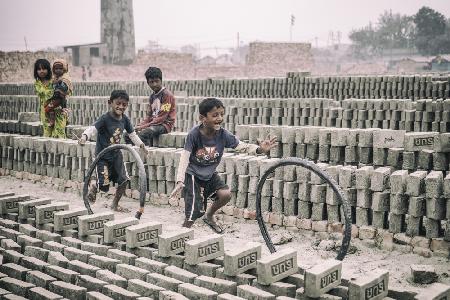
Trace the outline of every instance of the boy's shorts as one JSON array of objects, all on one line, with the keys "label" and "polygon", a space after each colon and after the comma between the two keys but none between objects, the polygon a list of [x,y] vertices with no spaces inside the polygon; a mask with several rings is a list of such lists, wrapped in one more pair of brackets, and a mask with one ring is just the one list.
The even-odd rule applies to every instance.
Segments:
[{"label": "boy's shorts", "polygon": [[97,176],[97,183],[98,189],[104,192],[108,192],[109,188],[111,182],[121,185],[130,179],[129,177],[123,161],[123,157],[121,151],[111,158],[105,159],[100,159],[97,164],[96,170]]},{"label": "boy's shorts", "polygon": [[[184,194],[185,208],[185,213],[186,219],[190,221],[194,221],[204,215],[208,198],[214,202],[216,198],[216,192],[221,189],[227,189],[228,187],[222,180],[217,173],[214,173],[209,180],[205,181],[199,179],[193,175],[186,173],[184,182],[185,186],[183,190]],[[203,188],[203,194],[202,196],[201,189]]]}]

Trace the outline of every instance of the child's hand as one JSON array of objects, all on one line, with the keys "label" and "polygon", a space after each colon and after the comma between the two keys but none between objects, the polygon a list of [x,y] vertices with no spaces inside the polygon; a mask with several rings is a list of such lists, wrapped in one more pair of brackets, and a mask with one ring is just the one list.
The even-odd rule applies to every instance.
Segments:
[{"label": "child's hand", "polygon": [[259,144],[259,148],[262,153],[267,154],[270,150],[271,149],[275,147],[278,143],[276,141],[276,137],[274,137],[270,138],[270,136],[265,140],[260,142]]},{"label": "child's hand", "polygon": [[82,146],[85,145],[87,140],[85,135],[82,135],[82,137],[78,139],[78,144]]},{"label": "child's hand", "polygon": [[147,156],[149,153],[148,149],[146,148],[144,143],[143,142],[140,146],[140,151],[142,155]]},{"label": "child's hand", "polygon": [[173,199],[174,198],[179,198],[180,196],[181,191],[184,187],[184,183],[180,181],[178,182],[177,183],[175,187],[171,193],[169,197]]}]

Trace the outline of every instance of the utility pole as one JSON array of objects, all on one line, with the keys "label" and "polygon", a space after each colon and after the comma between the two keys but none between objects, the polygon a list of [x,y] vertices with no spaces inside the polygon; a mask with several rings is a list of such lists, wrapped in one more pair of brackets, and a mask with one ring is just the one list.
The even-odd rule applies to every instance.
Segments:
[{"label": "utility pole", "polygon": [[291,15],[290,30],[290,42],[292,42],[292,35],[293,27],[295,24],[295,17],[292,13]]},{"label": "utility pole", "polygon": [[237,50],[239,50],[240,42],[239,32],[237,32],[237,48],[236,46]]},{"label": "utility pole", "polygon": [[28,50],[27,43],[26,36],[24,36],[25,48],[27,52]]},{"label": "utility pole", "polygon": [[315,47],[318,48],[318,37],[317,36],[313,39],[315,39]]}]

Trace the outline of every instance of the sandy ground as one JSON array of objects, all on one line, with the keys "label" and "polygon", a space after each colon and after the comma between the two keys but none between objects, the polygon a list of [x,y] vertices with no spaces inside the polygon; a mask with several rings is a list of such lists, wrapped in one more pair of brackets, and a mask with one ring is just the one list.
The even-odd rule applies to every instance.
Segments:
[{"label": "sandy ground", "polygon": [[[405,254],[397,251],[388,251],[380,250],[371,243],[357,239],[353,239],[351,245],[352,251],[345,258],[343,262],[343,273],[345,277],[356,277],[364,274],[368,274],[373,270],[381,268],[389,271],[390,275],[389,286],[415,291],[420,290],[427,285],[418,285],[411,282],[410,265],[415,264],[434,265],[439,276],[439,282],[450,284],[450,262],[447,258],[439,257],[426,258],[410,253]],[[300,266],[310,267],[326,259],[336,257],[336,252],[332,250],[325,251],[325,247],[318,246],[319,240],[310,232],[293,232],[278,228],[268,228],[273,241],[282,237],[292,237],[291,241],[276,247],[278,249],[289,247],[298,251],[298,262]],[[13,177],[0,177],[0,192],[12,191],[16,193],[24,193],[29,194],[33,197],[49,197],[56,200],[69,202],[71,208],[84,207],[82,199],[78,194],[69,192],[61,192],[47,185],[18,180]],[[231,249],[249,241],[259,242],[263,244],[263,255],[270,253],[265,245],[256,221],[240,219],[235,219],[234,223],[226,225],[226,232],[224,233],[225,249]],[[183,209],[179,207],[161,206],[147,206],[141,221],[158,221],[163,223],[163,231],[179,229],[184,217]],[[116,213],[116,219],[128,216],[133,216],[138,207],[138,201],[127,198],[122,198],[121,205],[130,209],[131,213]],[[214,233],[199,219],[194,225],[195,237],[203,237]],[[98,197],[97,202],[91,207],[94,212],[107,211],[111,200],[106,197]],[[340,240],[336,240],[339,245]]]}]

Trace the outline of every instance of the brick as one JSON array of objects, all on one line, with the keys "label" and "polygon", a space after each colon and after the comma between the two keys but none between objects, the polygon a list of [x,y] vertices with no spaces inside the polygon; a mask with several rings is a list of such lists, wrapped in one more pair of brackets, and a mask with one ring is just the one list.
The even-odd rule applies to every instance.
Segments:
[{"label": "brick", "polygon": [[171,291],[161,291],[159,294],[159,299],[162,300],[189,300],[188,298],[178,293]]},{"label": "brick", "polygon": [[425,192],[425,178],[427,175],[427,171],[418,171],[411,173],[407,181],[407,187],[406,194],[410,195],[411,196],[419,196]]},{"label": "brick", "polygon": [[6,250],[2,252],[3,260],[2,262],[3,264],[10,263],[20,264],[21,259],[25,256],[19,252],[14,250]]},{"label": "brick", "polygon": [[91,255],[88,260],[88,264],[98,267],[102,269],[106,269],[114,273],[116,269],[116,265],[121,263],[121,261],[120,260],[98,255]]},{"label": "brick", "polygon": [[109,221],[114,220],[114,213],[105,212],[103,213],[95,213],[97,214],[78,216],[78,224],[79,236],[83,236],[95,234],[99,233],[103,233],[104,223]]},{"label": "brick", "polygon": [[340,261],[330,259],[320,264],[315,266],[310,269],[305,270],[304,281],[305,279],[305,295],[312,297],[318,297],[323,294],[327,292],[333,288],[339,286],[341,282],[342,270],[342,262]]},{"label": "brick", "polygon": [[169,233],[164,233],[159,236],[158,251],[158,255],[162,257],[168,257],[172,255],[180,253],[185,251],[185,242],[194,238],[194,231],[191,229],[182,229],[177,231]]},{"label": "brick", "polygon": [[19,280],[15,278],[7,277],[3,277],[5,278],[0,279],[0,288],[7,290],[14,294],[24,297],[28,297],[29,291],[30,289],[35,287],[33,284]]},{"label": "brick", "polygon": [[16,195],[12,196],[0,198],[0,215],[10,213],[18,213],[18,203],[21,202],[30,200],[30,195]]},{"label": "brick", "polygon": [[56,281],[51,283],[50,282],[49,290],[54,293],[58,294],[68,299],[75,300],[82,300],[86,299],[86,297],[87,289],[83,287],[77,286],[73,284],[61,281]]},{"label": "brick", "polygon": [[8,250],[12,250],[18,252],[22,251],[21,250],[21,246],[14,241],[15,240],[9,239],[2,239],[0,242],[0,247],[5,249]]},{"label": "brick", "polygon": [[36,224],[39,225],[49,223],[53,223],[54,221],[54,212],[57,211],[66,210],[69,208],[69,204],[64,202],[60,202],[56,203],[57,202],[49,204],[36,206],[35,208],[36,220]]},{"label": "brick", "polygon": [[391,193],[394,194],[400,194],[405,192],[406,190],[406,186],[409,175],[407,170],[400,170],[393,172],[390,177],[390,181]]},{"label": "brick", "polygon": [[116,249],[109,249],[107,253],[107,257],[119,260],[120,261],[125,264],[134,265],[135,260],[137,257],[136,255],[123,251]]},{"label": "brick", "polygon": [[96,278],[100,280],[104,281],[110,284],[124,288],[128,287],[127,286],[127,279],[124,278],[108,270],[99,270],[98,272],[97,270]]},{"label": "brick", "polygon": [[25,267],[33,270],[44,271],[46,266],[49,265],[46,261],[41,260],[34,257],[23,257],[21,261],[21,265]]},{"label": "brick", "polygon": [[103,281],[91,276],[87,275],[81,275],[76,278],[75,284],[78,286],[86,288],[89,291],[95,291],[100,292],[102,291],[104,286],[108,284],[107,282]]},{"label": "brick", "polygon": [[379,270],[373,270],[370,274],[366,274],[355,279],[349,282],[349,299],[374,299],[372,300],[382,299],[387,296],[388,292],[388,287],[389,273],[386,271],[377,269]]},{"label": "brick", "polygon": [[185,296],[190,299],[212,299],[216,299],[218,295],[218,293],[205,288],[199,287],[193,284],[188,283],[184,283],[179,286],[179,293]]},{"label": "brick", "polygon": [[375,169],[373,173],[372,172],[371,185],[371,190],[374,191],[381,192],[389,188],[390,184],[389,180],[391,172],[391,169],[387,167],[382,167]]},{"label": "brick", "polygon": [[111,247],[110,246],[99,244],[86,242],[81,244],[81,250],[91,252],[95,254],[95,255],[106,256],[108,251]]},{"label": "brick", "polygon": [[62,299],[64,298],[60,295],[51,292],[42,287],[36,287],[29,290],[29,299],[34,300],[55,300]]},{"label": "brick", "polygon": [[126,228],[126,237],[127,247],[132,248],[147,246],[153,244],[158,243],[158,238],[162,231],[162,224],[158,222],[147,222],[141,224],[130,226]]},{"label": "brick", "polygon": [[45,273],[59,280],[66,282],[74,283],[76,278],[80,274],[71,270],[57,266],[51,265],[45,267]]},{"label": "brick", "polygon": [[125,237],[126,227],[138,224],[139,222],[136,218],[132,217],[128,217],[130,218],[126,218],[118,220],[109,221],[105,223],[104,224],[104,242],[108,244],[113,243],[117,241],[121,241],[125,240]]},{"label": "brick", "polygon": [[21,235],[23,235],[24,234],[20,232],[13,229],[7,228],[0,228],[0,234],[4,236],[6,239],[10,239],[14,241],[15,242],[17,242],[17,237]]},{"label": "brick", "polygon": [[443,173],[440,171],[431,171],[425,178],[425,189],[426,197],[429,198],[437,198],[442,196],[443,192]]},{"label": "brick", "polygon": [[178,291],[178,286],[183,283],[183,281],[170,277],[157,273],[148,273],[146,277],[146,281],[153,284],[161,287],[168,290],[174,291]]},{"label": "brick", "polygon": [[44,288],[48,289],[50,283],[57,280],[57,279],[44,273],[40,271],[28,271],[26,275],[26,282],[28,282],[35,285],[35,286]]},{"label": "brick", "polygon": [[103,289],[103,293],[107,296],[111,297],[115,299],[136,299],[141,296],[140,295],[136,293],[127,290],[121,287],[114,285],[105,285]]},{"label": "brick", "polygon": [[142,296],[149,297],[158,298],[160,292],[165,290],[165,289],[154,284],[137,279],[130,279],[128,282],[128,287],[127,289],[132,292],[134,292]]},{"label": "brick", "polygon": [[36,233],[38,230],[33,226],[29,224],[20,224],[19,227],[19,232],[23,233],[23,234],[34,238],[36,237]]},{"label": "brick", "polygon": [[150,272],[155,272],[161,274],[162,274],[164,270],[168,265],[168,264],[154,260],[142,257],[140,257],[135,260],[135,266],[149,271]]},{"label": "brick", "polygon": [[185,263],[192,265],[207,261],[218,257],[223,256],[224,252],[223,241],[223,237],[219,235],[210,235],[210,236],[202,238],[186,241],[185,246],[185,257],[186,255]]},{"label": "brick", "polygon": [[264,285],[268,285],[274,282],[282,279],[297,272],[297,252],[292,249],[287,248],[271,254],[257,261],[257,265],[258,283]]},{"label": "brick", "polygon": [[81,245],[83,242],[84,241],[71,237],[63,237],[61,240],[61,244],[65,245],[63,246],[71,247],[79,249],[81,249]]},{"label": "brick", "polygon": [[42,247],[42,240],[31,237],[31,236],[22,235],[17,237],[17,244],[18,244],[22,247],[23,251],[27,245],[28,246]]},{"label": "brick", "polygon": [[374,131],[373,134],[373,142],[374,148],[399,148],[403,147],[406,131],[404,130],[386,130],[382,130]]},{"label": "brick", "polygon": [[[36,233],[36,238],[40,239],[44,242],[49,241],[61,242],[61,235],[56,233],[51,232],[47,230],[38,230]],[[47,223],[42,226],[50,225],[54,225],[52,224]]]},{"label": "brick", "polygon": [[200,276],[194,279],[194,285],[199,286],[207,289],[212,290],[220,294],[224,293],[229,292],[235,295],[237,290],[237,286],[236,282],[231,281],[222,279],[215,278],[207,276]]},{"label": "brick", "polygon": [[230,276],[235,276],[246,271],[250,269],[256,268],[256,261],[261,258],[261,244],[257,243],[250,242],[242,247],[224,252],[224,274]]},{"label": "brick", "polygon": [[217,300],[244,300],[246,299],[236,296],[232,295],[228,293],[226,293],[218,295]]},{"label": "brick", "polygon": [[168,266],[168,267],[164,269],[164,275],[165,275],[184,282],[193,284],[195,279],[198,275],[193,273],[186,270],[184,270],[175,266]]},{"label": "brick", "polygon": [[51,251],[50,251],[48,255],[48,257],[47,262],[52,265],[58,266],[64,268],[66,268],[69,261],[61,252]]},{"label": "brick", "polygon": [[113,298],[104,295],[100,292],[95,291],[91,291],[86,293],[86,300],[113,300]]},{"label": "brick", "polygon": [[138,267],[125,264],[118,264],[116,267],[116,274],[123,277],[127,279],[136,279],[145,280],[146,276],[149,272],[149,271]]},{"label": "brick", "polygon": [[71,247],[67,247],[65,248],[64,249],[64,256],[68,258],[70,260],[78,260],[87,263],[90,256],[94,255],[94,253]]},{"label": "brick", "polygon": [[252,286],[244,285],[239,285],[237,288],[237,296],[246,299],[276,300],[276,296],[270,293]]},{"label": "brick", "polygon": [[4,273],[10,277],[20,280],[25,280],[26,277],[26,273],[30,271],[30,269],[28,268],[23,267],[22,265],[18,265],[14,263],[5,263],[7,264],[0,265],[0,272]]},{"label": "brick", "polygon": [[438,279],[438,275],[434,267],[430,265],[412,265],[410,266],[413,282],[423,284],[430,284],[436,282]]},{"label": "brick", "polygon": [[67,265],[67,269],[68,269],[81,274],[82,275],[88,275],[94,277],[95,277],[96,273],[100,268],[91,265],[77,260],[70,260]]},{"label": "brick", "polygon": [[41,205],[49,204],[51,203],[51,199],[47,198],[41,198],[43,199],[38,199],[25,201],[21,202],[18,203],[18,207],[19,219],[35,218],[35,207]]},{"label": "brick", "polygon": [[81,209],[75,209],[63,211],[59,211],[54,213],[54,230],[57,232],[65,230],[76,229],[78,229],[78,217],[83,215],[87,215],[87,209],[83,208],[79,208]]}]

